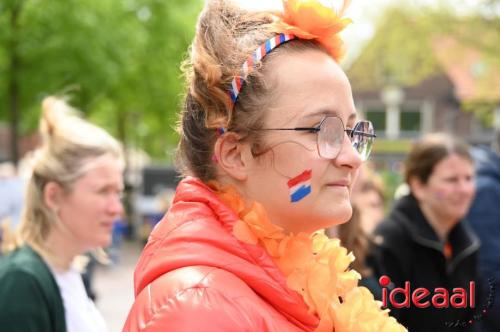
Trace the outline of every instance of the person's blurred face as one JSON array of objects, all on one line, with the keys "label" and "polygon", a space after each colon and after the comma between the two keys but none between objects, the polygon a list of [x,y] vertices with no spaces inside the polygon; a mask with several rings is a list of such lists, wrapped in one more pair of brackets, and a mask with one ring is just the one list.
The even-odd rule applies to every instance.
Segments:
[{"label": "person's blurred face", "polygon": [[[272,222],[282,227],[289,232],[310,232],[345,222],[351,217],[350,192],[357,175],[357,171],[362,162],[360,156],[352,146],[349,137],[344,133],[340,151],[335,159],[326,159],[319,156],[317,148],[317,132],[299,131],[263,131],[264,151],[256,151],[259,157],[249,158],[249,167],[248,176],[243,188],[246,196],[263,204]],[[317,127],[325,116],[336,116],[342,121],[346,130],[354,127],[356,118],[356,114],[349,82],[339,65],[327,55],[319,51],[306,51],[300,54],[283,55],[272,63],[271,77],[277,85],[272,97],[272,106],[264,111],[264,128]],[[308,171],[311,175],[310,180],[311,192],[292,203],[292,195],[295,191],[289,188],[289,181]]]},{"label": "person's blurred face", "polygon": [[118,160],[109,154],[104,156],[88,161],[89,170],[73,184],[70,192],[62,197],[59,207],[59,217],[66,234],[74,241],[76,247],[86,250],[99,247],[104,247],[110,245],[113,222],[122,215],[123,209],[120,198],[123,187],[122,168]]},{"label": "person's blurred face", "polygon": [[384,201],[378,191],[374,189],[367,189],[367,190],[356,192],[354,196],[354,203],[359,210],[361,221],[361,225],[366,234],[371,234],[375,228],[382,220],[384,216]]},{"label": "person's blurred face", "polygon": [[433,214],[446,220],[453,220],[457,222],[465,216],[475,195],[474,166],[471,161],[456,154],[451,154],[436,165],[433,172],[429,178],[427,183],[420,186],[415,192],[420,204],[425,208],[433,212]]}]

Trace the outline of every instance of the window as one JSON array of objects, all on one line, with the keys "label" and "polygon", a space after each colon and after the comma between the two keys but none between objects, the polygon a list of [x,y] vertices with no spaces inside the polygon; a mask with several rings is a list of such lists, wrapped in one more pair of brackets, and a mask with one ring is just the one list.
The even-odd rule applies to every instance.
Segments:
[{"label": "window", "polygon": [[376,133],[379,132],[385,132],[386,130],[386,114],[385,110],[381,109],[368,109],[365,113],[365,115],[366,119],[372,122]]},{"label": "window", "polygon": [[401,110],[400,119],[400,131],[402,137],[411,137],[418,136],[422,129],[422,114],[419,108],[415,107],[407,106],[403,106]]}]

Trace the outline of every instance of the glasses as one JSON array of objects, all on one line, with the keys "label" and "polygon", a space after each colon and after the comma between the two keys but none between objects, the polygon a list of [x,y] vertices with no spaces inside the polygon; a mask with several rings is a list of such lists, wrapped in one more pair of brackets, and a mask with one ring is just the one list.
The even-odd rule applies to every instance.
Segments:
[{"label": "glasses", "polygon": [[344,138],[344,133],[347,133],[353,147],[358,153],[363,161],[367,160],[372,148],[373,143],[376,136],[374,132],[373,124],[369,121],[360,121],[355,125],[353,129],[345,129],[343,122],[339,117],[333,116],[327,116],[321,120],[318,126],[314,127],[278,128],[265,128],[261,130],[282,130],[305,131],[313,133],[317,133],[317,149],[320,156],[327,159],[336,159],[341,150]]}]

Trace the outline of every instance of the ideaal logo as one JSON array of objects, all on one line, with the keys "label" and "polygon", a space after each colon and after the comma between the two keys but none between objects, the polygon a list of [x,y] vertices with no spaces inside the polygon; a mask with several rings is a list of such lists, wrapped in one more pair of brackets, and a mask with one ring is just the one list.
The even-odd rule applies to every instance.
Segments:
[{"label": "ideaal logo", "polygon": [[[450,306],[457,308],[475,308],[475,282],[472,280],[469,284],[469,289],[459,288],[453,288],[451,296],[448,290],[444,288],[435,288],[433,292],[425,288],[419,287],[412,291],[409,281],[406,281],[404,288],[396,287],[389,292],[387,288],[391,282],[391,279],[387,276],[381,276],[378,283],[382,286],[382,301],[384,307],[387,307],[388,300],[393,308],[408,308],[411,306],[410,301],[416,308],[426,308],[432,305],[434,308],[447,308]],[[401,294],[405,297],[403,302],[396,302],[396,295]]]},{"label": "ideaal logo", "polygon": [[482,310],[473,315],[471,319],[467,321],[461,321],[459,320],[451,322],[445,322],[446,327],[464,327],[475,322],[481,321],[486,314],[487,314],[489,309],[491,309],[494,304],[495,290],[495,278],[489,278],[488,281],[489,290],[487,300],[486,298],[486,303],[482,308]]},{"label": "ideaal logo", "polygon": [[[476,309],[475,297],[476,293],[476,286],[474,281],[470,281],[468,289],[462,288],[453,288],[451,293],[445,288],[438,287],[431,291],[422,287],[417,288],[412,291],[410,282],[406,280],[404,288],[396,287],[389,291],[387,287],[391,284],[391,279],[387,276],[380,276],[379,283],[382,288],[382,299],[383,307],[388,307],[388,301],[394,309],[409,308],[412,304],[418,308],[426,308],[432,305],[435,308],[446,308],[450,307],[459,308],[467,308]],[[479,313],[474,315],[469,321],[444,322],[447,327],[463,327],[476,321],[480,321],[493,305],[495,290],[494,278],[488,279],[489,289],[489,294],[485,305]],[[404,299],[402,302],[397,302],[396,297],[401,294]]]}]

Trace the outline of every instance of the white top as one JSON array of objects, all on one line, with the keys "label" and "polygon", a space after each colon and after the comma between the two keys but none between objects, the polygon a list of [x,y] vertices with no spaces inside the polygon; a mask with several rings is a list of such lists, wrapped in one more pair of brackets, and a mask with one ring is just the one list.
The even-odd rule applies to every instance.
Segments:
[{"label": "white top", "polygon": [[86,293],[81,275],[77,270],[73,269],[63,272],[56,271],[52,268],[52,272],[59,287],[64,305],[67,332],[107,332],[107,328],[104,319],[97,309],[95,305]]}]

